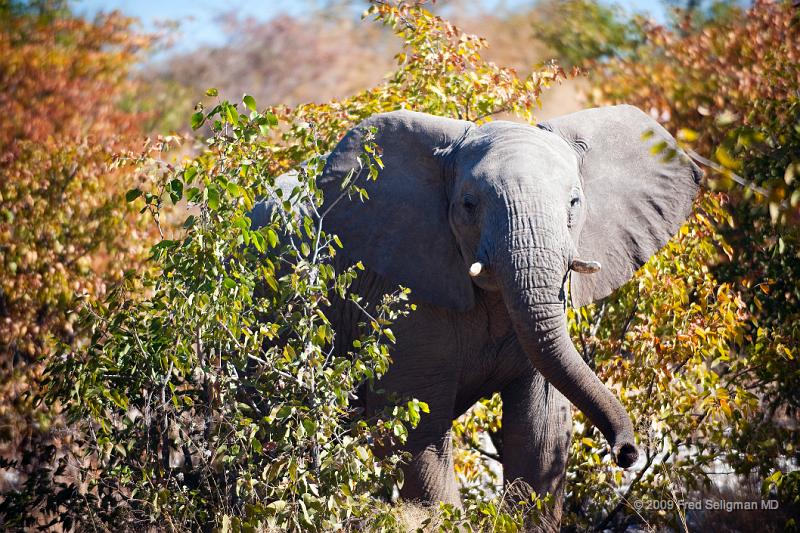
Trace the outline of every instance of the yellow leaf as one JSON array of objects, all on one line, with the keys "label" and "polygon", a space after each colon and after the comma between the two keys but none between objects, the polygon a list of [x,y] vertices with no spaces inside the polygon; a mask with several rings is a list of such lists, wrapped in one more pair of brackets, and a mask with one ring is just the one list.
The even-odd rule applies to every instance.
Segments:
[{"label": "yellow leaf", "polygon": [[732,417],[732,412],[728,402],[724,399],[720,399],[720,406],[723,411],[728,417]]},{"label": "yellow leaf", "polygon": [[685,128],[681,128],[678,132],[678,138],[685,141],[692,142],[698,139],[698,133],[691,129]]},{"label": "yellow leaf", "polygon": [[718,161],[725,167],[729,169],[736,170],[741,169],[741,162],[735,158],[733,156],[724,146],[718,146],[715,152],[715,155]]}]

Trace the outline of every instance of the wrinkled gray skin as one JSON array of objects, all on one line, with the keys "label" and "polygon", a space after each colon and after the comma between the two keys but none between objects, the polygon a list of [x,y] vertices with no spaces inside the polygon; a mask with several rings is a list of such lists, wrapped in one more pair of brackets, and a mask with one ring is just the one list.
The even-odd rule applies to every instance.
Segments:
[{"label": "wrinkled gray skin", "polygon": [[[398,341],[392,352],[394,362],[379,386],[427,402],[431,411],[410,435],[406,447],[414,457],[405,470],[403,498],[459,503],[450,447],[450,423],[480,398],[500,391],[503,400],[502,461],[506,482],[521,478],[539,493],[554,493],[557,503],[544,528],[558,528],[572,419],[570,401],[604,433],[618,466],[630,467],[637,459],[632,422],[617,398],[593,373],[575,349],[568,334],[565,313],[569,294],[575,307],[603,298],[623,283],[674,234],[690,212],[702,174],[680,151],[669,162],[653,155],[650,148],[661,141],[674,148],[674,139],[648,116],[630,105],[586,110],[549,121],[536,127],[501,121],[481,125],[406,111],[375,115],[350,132],[330,154],[321,182],[328,205],[340,195],[340,182],[357,163],[366,127],[375,126],[385,166],[376,182],[359,177],[371,200],[337,202],[322,224],[341,238],[348,261],[362,260],[369,272],[358,279],[356,290],[371,301],[400,284],[411,288],[418,310],[393,326]],[[346,334],[362,316],[342,303],[335,314],[336,331]],[[578,273],[579,260],[600,262],[602,269],[595,273]],[[366,393],[367,412],[375,412],[383,404],[381,395]],[[468,271],[476,261],[483,266],[474,278]]]}]

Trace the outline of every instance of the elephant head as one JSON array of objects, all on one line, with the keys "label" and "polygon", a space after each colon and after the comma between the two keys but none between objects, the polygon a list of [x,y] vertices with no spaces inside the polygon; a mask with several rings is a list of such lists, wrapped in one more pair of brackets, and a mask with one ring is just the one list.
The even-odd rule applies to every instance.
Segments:
[{"label": "elephant head", "polygon": [[[501,292],[519,341],[535,367],[600,429],[610,444],[617,464],[628,468],[637,458],[632,422],[619,401],[583,361],[567,334],[566,309],[568,293],[576,307],[603,298],[625,282],[676,232],[689,213],[699,186],[701,171],[678,149],[669,133],[636,107],[620,106],[584,110],[535,126],[499,121],[481,125],[401,110],[372,117],[348,133],[329,157],[320,183],[332,208],[323,224],[342,238],[346,254],[388,279],[411,288],[415,299],[463,312],[475,305],[475,289]],[[377,128],[376,143],[382,148],[384,167],[376,181],[361,181],[371,198],[358,206],[345,201],[334,205],[343,178],[356,166],[367,128]],[[655,156],[651,148],[659,142],[675,157]]]}]

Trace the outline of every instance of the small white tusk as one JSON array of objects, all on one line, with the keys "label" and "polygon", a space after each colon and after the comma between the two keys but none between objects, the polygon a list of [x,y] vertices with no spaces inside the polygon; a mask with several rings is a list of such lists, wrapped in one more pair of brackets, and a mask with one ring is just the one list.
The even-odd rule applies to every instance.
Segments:
[{"label": "small white tusk", "polygon": [[479,275],[481,272],[483,268],[483,264],[480,262],[476,262],[471,265],[469,269],[469,273],[471,277],[475,277]]},{"label": "small white tusk", "polygon": [[596,261],[588,261],[580,259],[576,259],[571,262],[570,269],[579,273],[592,274],[600,271],[602,267],[600,263]]}]

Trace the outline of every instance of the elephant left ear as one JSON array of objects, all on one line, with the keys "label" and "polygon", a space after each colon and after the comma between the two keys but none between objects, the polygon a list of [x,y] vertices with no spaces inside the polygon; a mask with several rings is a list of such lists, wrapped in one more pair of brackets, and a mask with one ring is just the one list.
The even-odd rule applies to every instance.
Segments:
[{"label": "elephant left ear", "polygon": [[621,105],[584,110],[545,122],[539,126],[558,134],[580,150],[580,170],[586,205],[586,218],[577,243],[580,259],[601,262],[601,272],[589,274],[572,273],[570,290],[573,306],[579,307],[603,298],[630,279],[636,271],[674,235],[689,215],[700,186],[702,172],[677,145],[674,138],[658,123],[635,106]]}]

